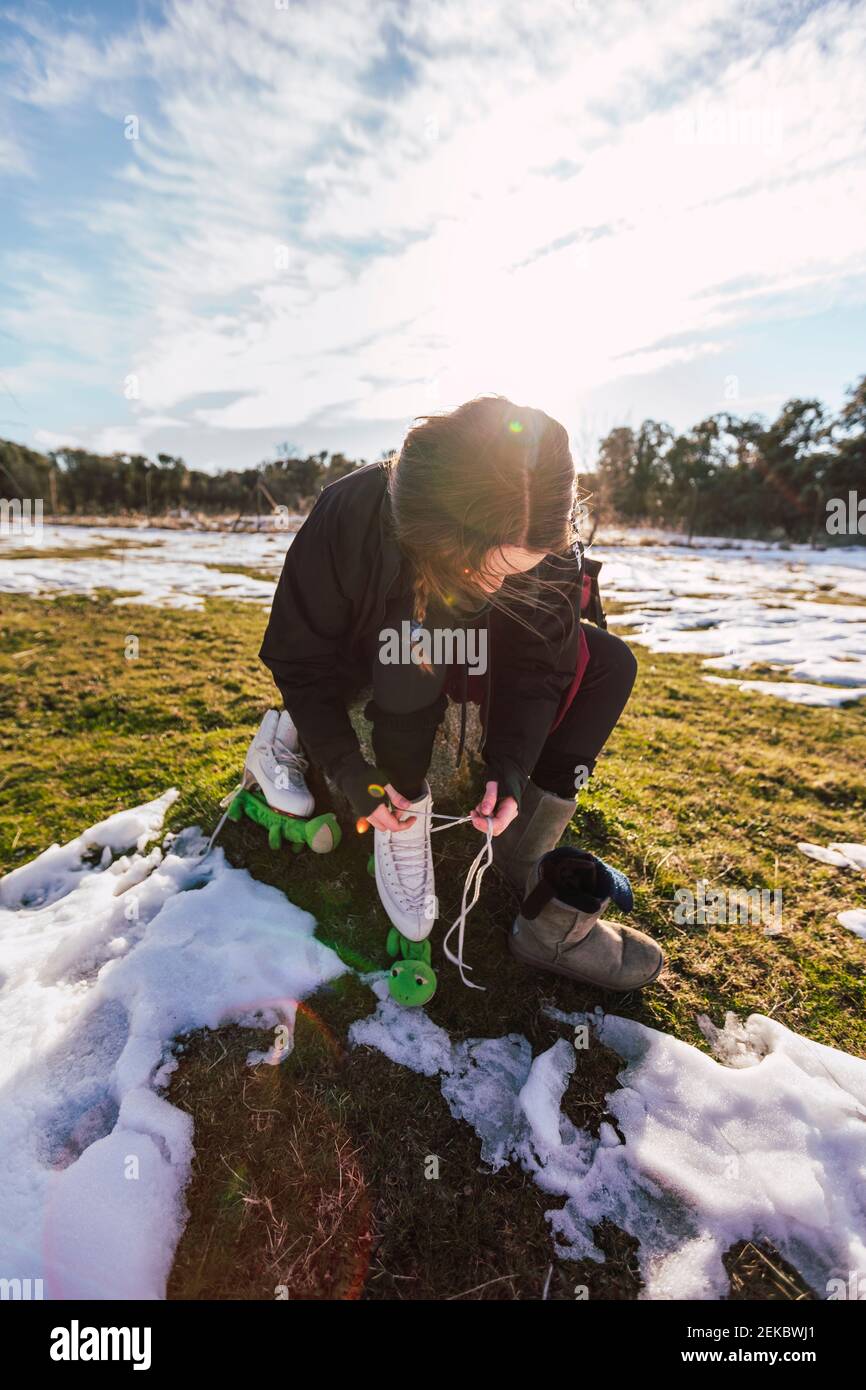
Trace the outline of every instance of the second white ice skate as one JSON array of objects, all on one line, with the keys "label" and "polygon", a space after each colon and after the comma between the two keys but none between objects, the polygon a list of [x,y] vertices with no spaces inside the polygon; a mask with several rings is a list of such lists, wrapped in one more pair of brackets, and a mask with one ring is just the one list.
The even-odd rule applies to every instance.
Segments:
[{"label": "second white ice skate", "polygon": [[244,785],[257,784],[267,802],[274,810],[304,819],[312,815],[315,803],[304,776],[309,761],[300,753],[298,733],[287,711],[267,710],[247,753],[244,768]]}]

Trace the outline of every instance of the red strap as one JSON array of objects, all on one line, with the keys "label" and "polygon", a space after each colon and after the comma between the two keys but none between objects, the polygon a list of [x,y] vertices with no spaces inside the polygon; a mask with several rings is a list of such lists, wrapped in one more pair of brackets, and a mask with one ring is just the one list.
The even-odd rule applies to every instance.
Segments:
[{"label": "red strap", "polygon": [[578,654],[575,675],[570,687],[563,697],[556,717],[551,726],[550,732],[556,729],[570,706],[579,687],[589,661],[589,647],[582,626],[579,630],[579,637]]}]

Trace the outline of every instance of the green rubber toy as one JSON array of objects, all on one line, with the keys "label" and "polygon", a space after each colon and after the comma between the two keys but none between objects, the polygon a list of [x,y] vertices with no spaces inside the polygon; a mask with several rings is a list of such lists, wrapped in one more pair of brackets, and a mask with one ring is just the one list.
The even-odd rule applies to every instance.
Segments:
[{"label": "green rubber toy", "polygon": [[291,843],[293,853],[301,853],[305,845],[316,853],[328,853],[338,846],[342,837],[338,823],[332,812],[307,819],[282,814],[269,806],[262,796],[243,788],[235,796],[228,809],[228,817],[237,823],[245,815],[253,821],[267,828],[270,848],[275,851],[280,849],[283,842]]},{"label": "green rubber toy", "polygon": [[426,964],[430,965],[432,960],[431,949],[429,938],[416,942],[410,941],[401,934],[396,927],[391,926],[386,943],[386,951],[391,957],[401,956],[405,959],[423,960]]},{"label": "green rubber toy", "polygon": [[419,1007],[427,1003],[436,992],[437,978],[431,964],[431,950],[429,938],[419,942],[409,941],[393,926],[388,935],[386,946],[389,956],[400,956],[392,965],[389,972],[388,987],[392,998],[403,1007]]}]

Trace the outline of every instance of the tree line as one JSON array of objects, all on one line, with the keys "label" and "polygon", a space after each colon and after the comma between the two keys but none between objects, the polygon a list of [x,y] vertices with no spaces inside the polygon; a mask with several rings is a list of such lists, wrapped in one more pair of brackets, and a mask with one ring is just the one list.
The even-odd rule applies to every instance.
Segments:
[{"label": "tree line", "polygon": [[[729,412],[714,414],[680,435],[666,424],[647,419],[637,428],[616,427],[601,442],[595,475],[582,479],[591,516],[605,522],[646,523],[707,534],[808,541],[834,534],[866,534],[866,375],[847,392],[843,408],[834,416],[817,400],[790,399],[770,424],[760,417],[740,418]],[[843,503],[848,527],[841,526],[842,507]]]},{"label": "tree line", "polygon": [[366,460],[352,461],[339,452],[295,457],[285,445],[280,448],[277,458],[250,468],[213,473],[188,467],[182,458],[160,453],[155,460],[139,454],[98,455],[82,448],[64,448],[43,454],[11,441],[0,441],[0,497],[42,499],[44,511],[53,514],[112,516],[126,514],[163,516],[185,510],[191,513],[220,514],[271,510],[269,503],[302,512],[312,503],[323,485],[353,470]]},{"label": "tree line", "polygon": [[[866,534],[866,375],[848,392],[842,410],[832,416],[818,400],[791,399],[773,422],[721,412],[678,435],[669,425],[648,419],[637,428],[617,427],[600,441],[596,469],[580,478],[592,523],[641,523],[718,535],[807,540],[833,531],[827,520],[830,509],[856,494],[864,502],[860,535]],[[98,455],[81,448],[65,448],[43,454],[10,441],[0,441],[0,498],[42,499],[46,513],[74,515],[165,515],[182,511],[209,514],[268,512],[274,505],[305,513],[323,486],[367,462],[325,452],[298,458],[289,444],[278,447],[276,458],[250,468],[212,473],[188,467],[181,458],[161,453],[154,460],[139,454]]]}]

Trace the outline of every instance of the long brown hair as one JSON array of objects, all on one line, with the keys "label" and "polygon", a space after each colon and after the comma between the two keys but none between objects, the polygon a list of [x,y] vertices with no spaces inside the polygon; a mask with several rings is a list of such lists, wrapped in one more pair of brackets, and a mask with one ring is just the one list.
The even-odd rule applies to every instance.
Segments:
[{"label": "long brown hair", "polygon": [[536,609],[555,612],[555,605],[544,597],[563,593],[554,580],[541,580],[532,573],[509,576],[492,595],[473,584],[471,574],[482,574],[488,553],[507,545],[555,555],[571,550],[577,540],[577,477],[565,428],[540,410],[522,407],[499,395],[482,395],[449,412],[419,417],[408,433],[399,454],[386,461],[394,531],[400,547],[414,568],[414,619],[423,625],[431,598],[448,610],[485,600],[529,626],[514,605],[531,594]]}]

